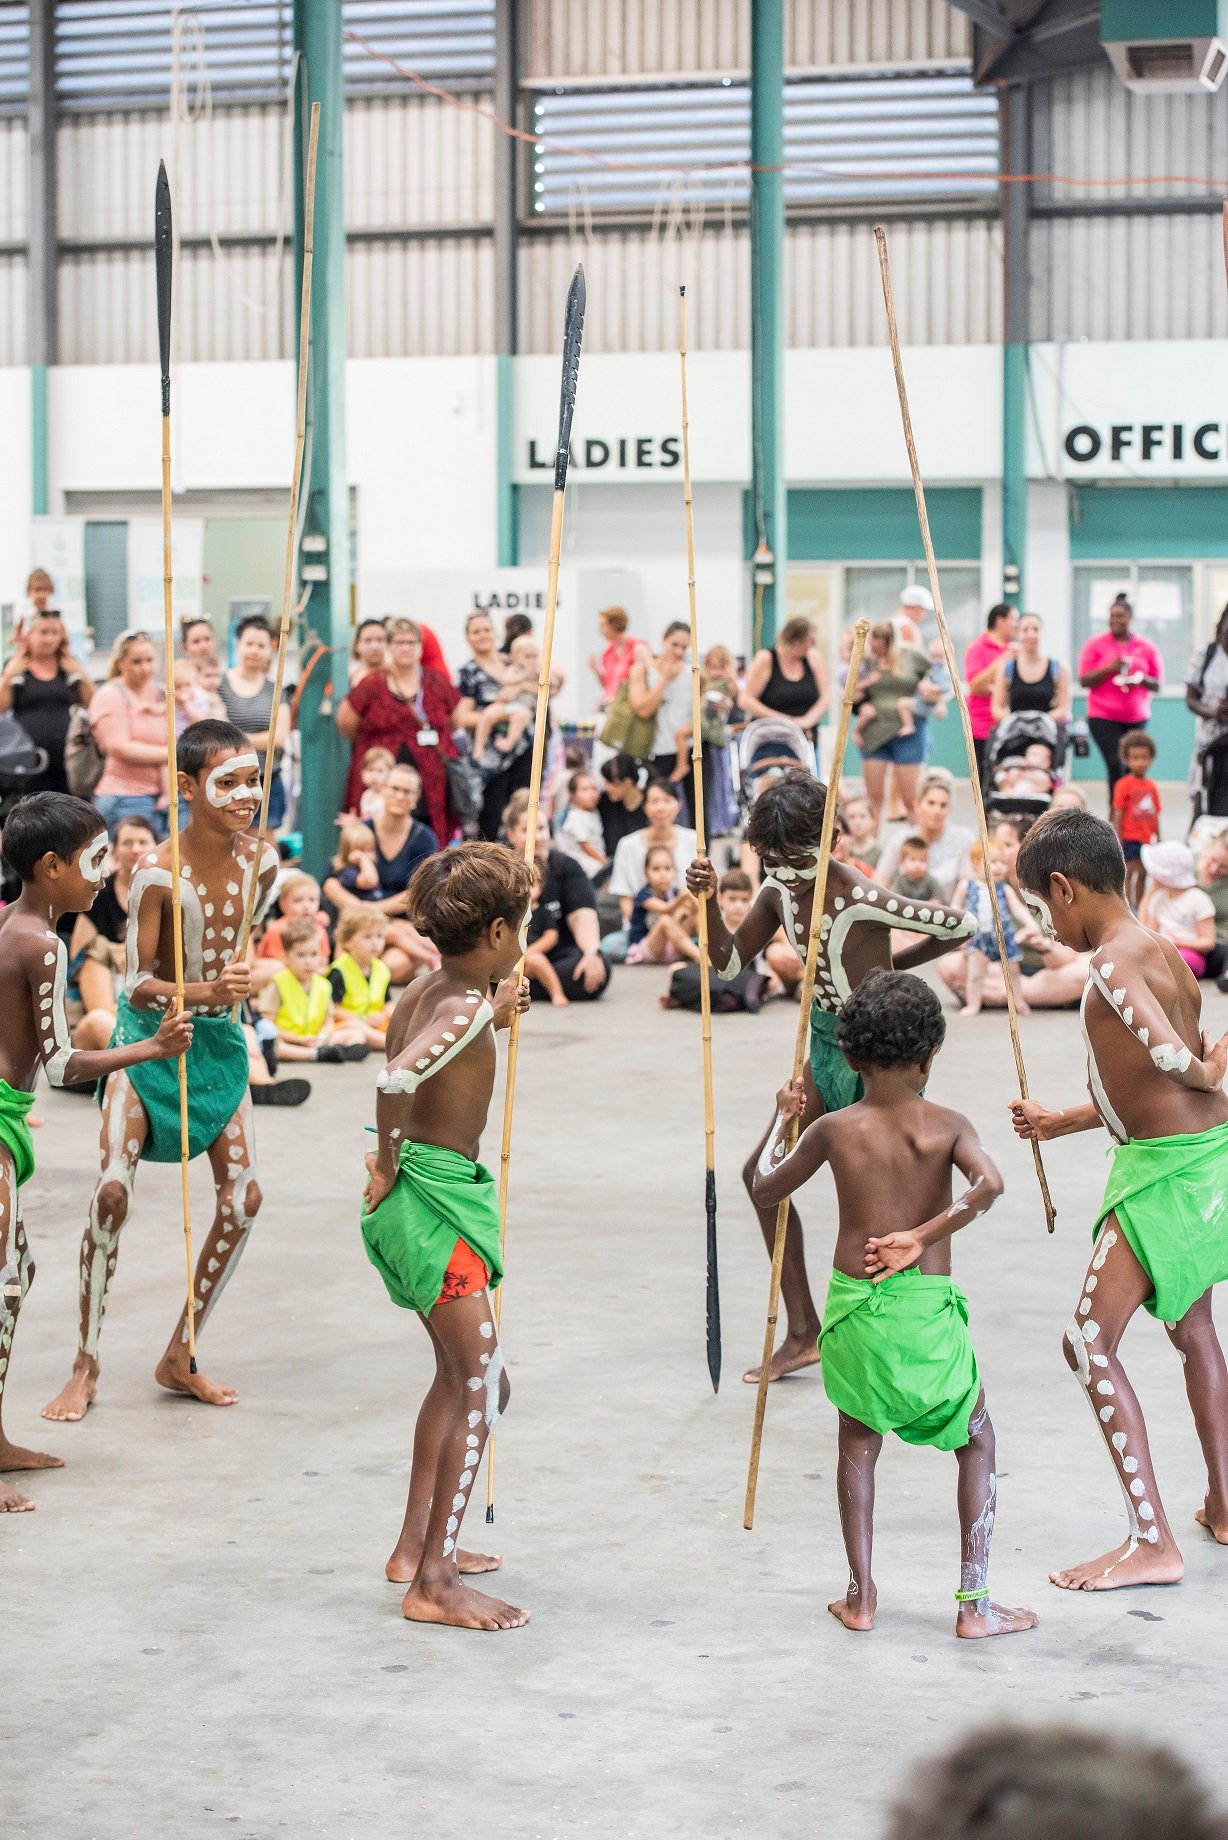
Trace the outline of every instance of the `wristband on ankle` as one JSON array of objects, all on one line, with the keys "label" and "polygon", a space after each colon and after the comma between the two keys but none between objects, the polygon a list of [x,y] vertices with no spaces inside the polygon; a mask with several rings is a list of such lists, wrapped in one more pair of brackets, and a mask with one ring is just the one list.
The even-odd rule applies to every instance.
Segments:
[{"label": "wristband on ankle", "polygon": [[957,1590],[954,1595],[957,1602],[964,1603],[971,1603],[983,1600],[990,1596],[988,1586],[972,1591]]}]

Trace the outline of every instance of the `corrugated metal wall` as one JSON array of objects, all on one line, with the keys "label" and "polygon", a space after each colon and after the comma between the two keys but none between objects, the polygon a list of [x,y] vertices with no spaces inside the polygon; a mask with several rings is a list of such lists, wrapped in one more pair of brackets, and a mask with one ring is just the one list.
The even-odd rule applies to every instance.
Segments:
[{"label": "corrugated metal wall", "polygon": [[494,258],[491,238],[456,237],[385,245],[352,244],[347,252],[347,340],[350,353],[358,358],[487,353],[493,350],[494,304]]},{"label": "corrugated metal wall", "polygon": [[970,56],[970,29],[968,19],[945,0],[788,0],[786,27],[786,61],[793,67],[817,67],[965,59]]},{"label": "corrugated metal wall", "polygon": [[[279,270],[271,247],[225,248],[219,261],[209,249],[182,249],[175,277],[173,332],[175,357],[179,361],[249,360],[289,356],[287,318],[292,265],[288,247]],[[154,279],[152,252],[134,250],[61,259],[59,281],[61,361],[65,363],[154,362],[157,355],[153,315]]]},{"label": "corrugated metal wall", "polygon": [[[1038,202],[1080,202],[1106,197],[1114,199],[1205,196],[1209,185],[1221,192],[1228,181],[1228,108],[1224,94],[1145,96],[1128,92],[1108,65],[1071,73],[1033,85],[1033,170],[1087,179],[1134,180],[1101,189],[1075,184],[1044,184],[1035,188]],[[1178,179],[1184,175],[1203,179],[1202,184],[1140,182],[1144,177]]]},{"label": "corrugated metal wall", "polygon": [[28,221],[28,182],[27,155],[28,139],[25,122],[18,118],[0,118],[0,243],[25,241],[27,235]]},{"label": "corrugated metal wall", "polygon": [[578,259],[585,264],[588,296],[585,330],[585,348],[601,352],[676,350],[679,284],[688,287],[688,342],[698,349],[746,348],[749,344],[749,252],[746,231],[713,230],[695,238],[654,238],[641,231],[602,233],[587,240],[555,236],[534,238],[522,244],[519,277],[521,292],[521,349],[531,352],[557,350],[559,307]]},{"label": "corrugated metal wall", "polygon": [[25,257],[0,257],[0,366],[22,365],[29,362],[29,294],[28,267]]}]

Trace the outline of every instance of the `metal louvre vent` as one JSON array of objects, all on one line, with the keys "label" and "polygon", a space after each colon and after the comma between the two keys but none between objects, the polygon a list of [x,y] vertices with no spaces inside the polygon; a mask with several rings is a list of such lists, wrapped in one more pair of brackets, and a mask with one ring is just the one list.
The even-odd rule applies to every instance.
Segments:
[{"label": "metal louvre vent", "polygon": [[0,0],[0,109],[9,110],[26,102],[29,88],[29,7],[25,0]]},{"label": "metal louvre vent", "polygon": [[[967,70],[943,70],[854,78],[800,77],[786,81],[784,133],[785,191],[789,203],[990,197],[996,193],[999,150],[998,99],[975,90]],[[547,142],[534,151],[533,207],[537,215],[583,207],[614,210],[652,209],[669,186],[720,205],[748,198],[750,131],[750,93],[743,79],[712,83],[541,92],[534,101],[534,128]]]}]

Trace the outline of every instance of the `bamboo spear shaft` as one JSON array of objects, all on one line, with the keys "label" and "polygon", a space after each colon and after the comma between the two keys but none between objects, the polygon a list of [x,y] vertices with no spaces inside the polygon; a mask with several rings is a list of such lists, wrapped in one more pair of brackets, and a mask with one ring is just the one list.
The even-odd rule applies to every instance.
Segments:
[{"label": "bamboo spear shaft", "polygon": [[[174,654],[170,386],[172,267],[172,215],[169,182],[164,163],[160,162],[155,189],[155,267],[161,386],[161,501],[163,564],[164,642],[166,697],[171,909],[176,1009],[181,1013],[185,1010],[185,990],[177,754],[173,673]],[[181,1197],[186,1266],[186,1326],[190,1373],[197,1373],[195,1332],[194,1263],[189,1184],[190,1141],[186,1055],[177,1057],[180,1127]]]},{"label": "bamboo spear shaft", "polygon": [[305,179],[303,255],[300,302],[295,445],[291,482],[277,656],[255,854],[242,923],[235,953],[236,962],[245,958],[254,919],[260,884],[260,871],[267,835],[271,785],[274,768],[276,731],[282,703],[285,668],[294,603],[297,526],[306,438],[306,406],[310,355],[315,193],[320,114],[320,103],[314,102],[311,108]]},{"label": "bamboo spear shaft", "polygon": [[[809,1046],[810,1022],[841,774],[853,708],[858,699],[858,682],[870,622],[863,617],[855,627],[847,677],[840,708],[824,806],[792,1073],[793,1081],[801,1079]],[[762,1362],[760,1368],[745,1501],[744,1528],[752,1530],[771,1361],[774,1355],[780,1287],[790,1202],[787,1196],[778,1206],[773,1249],[768,1309]],[[798,1126],[796,1118],[790,1125],[786,1146],[791,1150],[796,1141]]]},{"label": "bamboo spear shaft", "polygon": [[[876,225],[874,232],[904,438],[908,456],[928,574],[938,628],[961,720],[985,871],[989,874],[990,854],[986,811],[967,702],[945,615],[907,395],[891,282],[885,229]],[[995,898],[991,903],[995,935],[1003,971],[1009,1028],[1021,1099],[1030,1097],[1019,1032],[1014,992],[1010,976],[1002,916]],[[1049,1234],[1054,1232],[1055,1213],[1038,1142],[1033,1138],[1031,1148]]]},{"label": "bamboo spear shaft", "polygon": [[[717,1214],[709,942],[708,937],[708,904],[705,898],[698,903],[698,926],[703,1074],[705,1158],[706,1265],[706,1343],[708,1367],[714,1393],[719,1390],[722,1351],[717,1244]],[[698,636],[694,528],[689,443],[685,285],[679,286],[679,337],[681,400],[681,424],[691,653],[693,814],[697,857],[706,856],[705,819],[701,740],[702,694]]]},{"label": "bamboo spear shaft", "polygon": [[[559,418],[548,562],[546,606],[544,616],[526,824],[524,860],[531,865],[535,856],[550,693],[551,667],[557,605],[564,502],[586,300],[586,290],[583,266],[577,266],[568,293],[565,314]],[[515,1012],[510,1025],[498,1192],[501,1261],[506,1241],[508,1191],[518,1057],[520,1016]],[[487,1524],[494,1521],[495,1438],[492,1433],[487,1446]],[[501,1324],[502,1284],[493,1298],[496,1332]],[[516,975],[523,977],[523,956]]]}]

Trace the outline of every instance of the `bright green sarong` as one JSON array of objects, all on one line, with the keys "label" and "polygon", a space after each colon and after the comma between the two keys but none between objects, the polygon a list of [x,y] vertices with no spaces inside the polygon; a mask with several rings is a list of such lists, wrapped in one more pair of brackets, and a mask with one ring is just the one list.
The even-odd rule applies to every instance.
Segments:
[{"label": "bright green sarong", "polygon": [[[248,1050],[242,1027],[228,1017],[193,1016],[193,1040],[187,1055],[189,1153],[192,1159],[208,1149],[234,1117],[247,1094],[249,1074]],[[177,1164],[181,1154],[178,1069],[177,1059],[140,1062],[125,1070],[147,1116],[150,1128],[141,1152],[142,1160]],[[123,993],[118,1000],[116,1024],[109,1046],[114,1047],[149,1039],[156,1032],[165,1012],[137,1010]],[[99,1084],[99,1103],[105,1089]]]},{"label": "bright green sarong", "polygon": [[836,1408],[882,1434],[893,1431],[904,1441],[952,1451],[968,1443],[968,1425],[980,1392],[979,1372],[968,1329],[966,1296],[950,1279],[909,1268],[874,1284],[833,1270],[820,1337],[821,1371],[828,1397]]},{"label": "bright green sarong", "polygon": [[380,1274],[394,1304],[428,1315],[438,1302],[446,1272],[458,1239],[464,1240],[490,1270],[490,1289],[497,1288],[503,1274],[497,1189],[493,1176],[484,1166],[440,1146],[403,1142],[394,1187],[375,1210],[361,1215],[361,1227],[368,1257]]},{"label": "bright green sarong", "polygon": [[35,1164],[33,1138],[26,1118],[34,1102],[35,1095],[12,1088],[6,1081],[0,1078],[0,1145],[8,1149],[14,1160],[16,1186],[20,1188],[32,1175]]},{"label": "bright green sarong", "polygon": [[861,1100],[865,1091],[863,1080],[849,1065],[837,1043],[839,1015],[821,1009],[816,1001],[812,1008],[810,1026],[810,1065],[816,1088],[827,1112],[841,1110]]},{"label": "bright green sarong", "polygon": [[1201,1133],[1132,1140],[1116,1148],[1094,1234],[1109,1213],[1114,1213],[1125,1237],[1155,1287],[1144,1308],[1168,1324],[1179,1321],[1198,1298],[1214,1284],[1228,1278],[1228,1123]]}]

